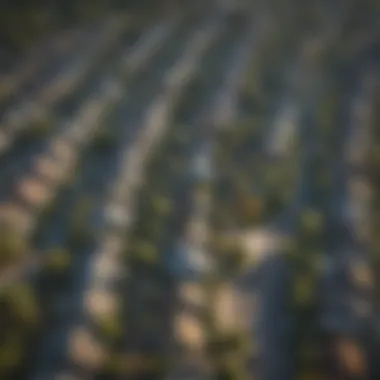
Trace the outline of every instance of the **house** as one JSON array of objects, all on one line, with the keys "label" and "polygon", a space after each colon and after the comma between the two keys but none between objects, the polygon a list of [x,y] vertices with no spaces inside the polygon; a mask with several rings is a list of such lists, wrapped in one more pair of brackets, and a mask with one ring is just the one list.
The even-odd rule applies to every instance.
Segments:
[{"label": "house", "polygon": [[180,345],[190,349],[198,349],[202,348],[205,344],[206,335],[205,330],[200,320],[196,316],[186,312],[181,312],[176,315],[174,323],[175,334],[176,340]]},{"label": "house", "polygon": [[16,192],[19,197],[28,205],[38,208],[46,204],[52,197],[52,192],[47,185],[40,181],[36,178],[32,177],[27,178],[23,179],[18,183]]},{"label": "house", "polygon": [[70,359],[76,364],[80,366],[89,370],[95,370],[102,367],[102,363],[104,363],[106,353],[101,344],[97,341],[92,333],[86,329],[82,327],[78,327],[71,332],[69,338],[69,349],[68,351]]},{"label": "house", "polygon": [[50,184],[56,185],[63,180],[65,172],[63,166],[56,161],[54,161],[50,156],[43,155],[36,158],[34,169],[38,177],[40,177],[42,181],[46,181]]},{"label": "house", "polygon": [[11,202],[7,202],[0,206],[0,222],[5,223],[22,231],[26,231],[30,229],[32,225],[32,219],[31,215],[27,210],[16,203]]},{"label": "house", "polygon": [[86,292],[85,297],[85,304],[86,312],[93,317],[100,320],[105,317],[112,316],[117,312],[118,304],[118,300],[114,293],[110,292],[106,287],[105,289],[90,289]]}]

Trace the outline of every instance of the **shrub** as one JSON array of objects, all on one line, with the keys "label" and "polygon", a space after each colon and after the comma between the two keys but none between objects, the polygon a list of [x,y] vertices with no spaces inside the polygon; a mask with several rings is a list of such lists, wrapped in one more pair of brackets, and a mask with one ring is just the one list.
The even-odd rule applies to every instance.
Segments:
[{"label": "shrub", "polygon": [[249,352],[250,337],[240,331],[231,331],[224,333],[218,332],[214,332],[210,337],[208,344],[208,350],[212,356],[216,356],[217,357],[222,354],[233,353],[240,354]]},{"label": "shrub", "polygon": [[99,323],[99,329],[102,336],[108,341],[115,342],[121,339],[123,335],[123,326],[121,322],[118,318],[117,316],[113,315],[112,316],[108,316],[103,318],[102,319]]},{"label": "shrub", "polygon": [[8,331],[4,341],[1,342],[0,347],[0,373],[1,377],[5,379],[10,373],[10,371],[13,371],[18,368],[21,363],[23,359],[25,349],[25,345],[23,340],[20,334]]},{"label": "shrub", "polygon": [[294,287],[294,298],[296,305],[303,308],[312,304],[315,298],[316,286],[316,280],[312,273],[303,271],[305,273],[296,276]]},{"label": "shrub", "polygon": [[27,328],[31,328],[36,326],[39,321],[40,315],[39,306],[36,298],[34,293],[32,289],[29,285],[23,284],[19,284],[12,287],[8,294],[11,309],[15,319],[20,321],[22,326]]},{"label": "shrub", "polygon": [[116,353],[114,354],[113,354],[108,357],[104,367],[104,378],[107,379],[111,377],[109,376],[119,376],[123,374],[124,374],[126,365],[125,360],[125,356],[122,354]]},{"label": "shrub", "polygon": [[227,275],[235,275],[242,271],[246,267],[247,263],[247,259],[245,254],[241,248],[240,243],[238,239],[234,237],[223,236],[222,234],[215,234],[210,242],[210,248],[215,254],[218,258],[218,260],[223,268],[227,273]]},{"label": "shrub", "polygon": [[216,379],[221,380],[225,380],[229,379],[233,380],[240,379],[247,379],[247,374],[245,370],[245,362],[250,350],[251,337],[248,335],[240,331],[232,331],[224,334],[216,333],[210,337],[208,344],[208,351],[210,354],[212,365],[215,371]]},{"label": "shrub", "polygon": [[27,244],[24,237],[14,229],[11,228],[4,225],[0,226],[0,268],[2,267],[18,261],[23,258],[24,258],[27,251]]},{"label": "shrub", "polygon": [[255,225],[262,221],[263,214],[264,210],[264,206],[260,197],[256,195],[250,194],[242,195],[238,196],[238,213],[242,222],[244,226]]},{"label": "shrub", "polygon": [[294,237],[287,236],[282,239],[282,244],[281,246],[285,254],[290,258],[294,258],[297,250],[297,247],[298,243],[295,237]]},{"label": "shrub", "polygon": [[94,199],[90,197],[82,197],[77,203],[73,211],[70,216],[68,236],[69,243],[75,247],[85,245],[91,241],[93,237],[94,232],[91,225],[91,218],[95,203]]},{"label": "shrub", "polygon": [[54,126],[54,120],[53,116],[48,114],[46,110],[44,112],[40,114],[36,120],[34,120],[28,132],[28,137],[33,138],[41,138],[46,136],[50,134],[51,133]]},{"label": "shrub", "polygon": [[158,241],[162,236],[164,232],[164,225],[162,220],[156,215],[152,215],[151,217],[147,217],[141,218],[136,222],[133,228],[133,232],[135,237],[141,240],[149,239],[151,241]]},{"label": "shrub", "polygon": [[239,358],[235,358],[234,360],[230,360],[226,362],[221,363],[221,365],[217,367],[215,377],[218,380],[245,380],[250,378],[244,368],[244,365],[241,364]]},{"label": "shrub", "polygon": [[156,247],[152,244],[146,241],[143,241],[138,244],[135,252],[134,253],[134,257],[139,261],[146,264],[156,264],[158,261],[158,252],[157,247]]},{"label": "shrub", "polygon": [[190,127],[188,126],[179,126],[176,128],[174,128],[169,137],[170,141],[176,144],[180,144],[182,145],[186,143],[189,140],[190,136]]},{"label": "shrub", "polygon": [[71,263],[71,253],[61,248],[55,248],[46,253],[47,260],[46,258],[46,268],[55,272],[62,272],[68,269]]},{"label": "shrub", "polygon": [[323,217],[321,213],[315,210],[309,209],[308,209],[302,213],[300,222],[301,234],[306,237],[313,237],[317,235],[321,232],[323,226],[324,220],[323,222]]},{"label": "shrub", "polygon": [[109,130],[110,129],[102,128],[101,130],[97,132],[93,140],[92,146],[96,149],[100,150],[110,148],[115,146],[116,145],[117,139],[116,135]]},{"label": "shrub", "polygon": [[172,202],[167,197],[161,196],[153,196],[155,195],[151,196],[151,201],[152,207],[154,212],[160,215],[164,215],[166,216],[171,213],[173,207],[172,206]]},{"label": "shrub", "polygon": [[129,69],[123,63],[125,62],[122,62],[120,66],[117,69],[116,75],[119,79],[121,83],[127,83],[131,78],[131,73]]}]

